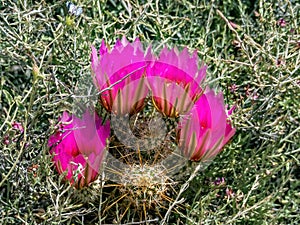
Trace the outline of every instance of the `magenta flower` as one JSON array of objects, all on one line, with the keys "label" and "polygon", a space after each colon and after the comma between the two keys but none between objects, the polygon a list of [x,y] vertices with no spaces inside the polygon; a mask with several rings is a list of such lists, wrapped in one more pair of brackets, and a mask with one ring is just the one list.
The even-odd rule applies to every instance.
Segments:
[{"label": "magenta flower", "polygon": [[99,52],[100,57],[98,57],[97,50],[92,46],[91,63],[92,71],[94,82],[100,92],[100,102],[108,111],[119,115],[122,114],[132,114],[140,111],[143,107],[145,98],[148,93],[148,88],[145,81],[145,71],[147,62],[146,61],[141,42],[137,38],[132,44],[127,41],[125,37],[120,41],[119,39],[111,51],[109,51],[103,40],[100,47]]},{"label": "magenta flower", "polygon": [[206,74],[206,66],[202,66],[199,70],[198,65],[198,57],[196,52],[193,53],[192,58],[189,54],[187,48],[180,52],[175,48],[169,51],[167,48],[164,48],[159,55],[159,59],[150,64],[147,68],[147,78],[152,94],[154,104],[159,111],[162,112],[165,116],[176,117],[190,110],[194,103],[202,94],[202,89],[200,85]]},{"label": "magenta flower", "polygon": [[10,144],[10,140],[8,135],[5,135],[2,142],[4,145],[9,145]]},{"label": "magenta flower", "polygon": [[227,117],[233,112],[233,108],[226,113],[224,105],[222,92],[215,96],[214,91],[209,90],[199,98],[190,112],[183,117],[180,123],[178,133],[178,143],[184,154],[188,158],[193,161],[205,161],[211,159],[219,153],[223,147],[235,133],[235,129],[230,124]]},{"label": "magenta flower", "polygon": [[71,182],[76,188],[80,188],[87,186],[97,178],[102,162],[106,145],[106,140],[110,134],[110,125],[108,121],[104,126],[101,120],[96,113],[93,117],[87,110],[82,117],[82,119],[70,115],[66,112],[64,112],[60,120],[60,129],[48,139],[48,145],[50,148],[50,153],[54,155],[53,161],[57,170],[60,174],[66,172],[65,178]]},{"label": "magenta flower", "polygon": [[277,21],[277,25],[281,27],[285,27],[287,24],[287,22],[282,18],[281,18]]},{"label": "magenta flower", "polygon": [[12,123],[12,124],[13,129],[20,131],[21,133],[25,130],[24,129],[21,123],[15,121],[15,122]]}]

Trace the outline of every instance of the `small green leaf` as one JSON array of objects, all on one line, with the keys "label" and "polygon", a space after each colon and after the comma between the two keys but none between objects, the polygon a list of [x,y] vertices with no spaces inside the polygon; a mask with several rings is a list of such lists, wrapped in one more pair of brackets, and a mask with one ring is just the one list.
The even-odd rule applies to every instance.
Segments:
[{"label": "small green leaf", "polygon": [[13,104],[13,98],[9,92],[5,90],[3,90],[4,95],[5,95],[7,100],[9,104],[9,105]]}]

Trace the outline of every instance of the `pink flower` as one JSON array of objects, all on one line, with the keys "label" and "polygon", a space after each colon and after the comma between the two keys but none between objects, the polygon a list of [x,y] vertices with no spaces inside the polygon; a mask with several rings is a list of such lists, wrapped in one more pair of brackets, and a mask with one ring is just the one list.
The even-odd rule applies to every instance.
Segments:
[{"label": "pink flower", "polygon": [[8,135],[5,135],[3,139],[3,144],[5,145],[9,145],[10,144],[10,140]]},{"label": "pink flower", "polygon": [[60,127],[58,131],[51,136],[48,141],[48,145],[50,148],[50,153],[54,154],[53,161],[57,170],[60,174],[66,172],[65,178],[71,182],[76,188],[80,188],[87,186],[97,178],[103,158],[106,145],[106,140],[110,134],[110,125],[108,121],[104,126],[101,120],[96,113],[92,116],[87,110],[82,117],[82,119],[70,115],[66,112],[64,112],[60,120]]},{"label": "pink flower", "polygon": [[213,182],[215,186],[219,186],[224,185],[226,184],[225,179],[224,177],[220,178],[219,177]]},{"label": "pink flower", "polygon": [[281,27],[285,27],[287,24],[287,22],[282,18],[281,18],[277,21],[277,25]]},{"label": "pink flower", "polygon": [[227,196],[227,198],[233,198],[235,195],[235,193],[232,188],[228,188],[228,186],[225,191],[225,192]]},{"label": "pink flower", "polygon": [[175,117],[190,110],[195,101],[201,96],[202,92],[200,85],[206,74],[206,66],[202,66],[199,70],[198,65],[198,57],[195,51],[191,57],[186,47],[181,53],[175,48],[171,50],[164,48],[161,52],[158,59],[152,63],[147,68],[147,79],[152,92],[153,100],[155,107],[166,116]]},{"label": "pink flower", "polygon": [[231,84],[229,88],[230,92],[235,93],[238,89],[237,85],[236,84],[232,84],[232,86]]},{"label": "pink flower", "polygon": [[117,40],[116,44],[110,52],[104,41],[103,40],[99,50],[100,57],[98,57],[97,50],[92,46],[91,63],[92,71],[94,82],[100,92],[100,97],[99,95],[100,102],[108,111],[120,115],[129,114],[133,114],[140,111],[143,107],[145,98],[148,93],[148,89],[145,78],[145,71],[147,64],[141,43],[138,38],[132,44],[128,42],[124,36],[121,41]]},{"label": "pink flower", "polygon": [[193,161],[203,161],[210,160],[220,152],[223,147],[235,133],[235,128],[234,130],[227,119],[232,112],[233,108],[226,113],[224,105],[222,93],[215,95],[214,91],[209,90],[196,101],[194,106],[188,114],[184,115],[179,125],[178,136],[178,143],[184,154],[188,158]]},{"label": "pink flower", "polygon": [[20,131],[21,133],[25,130],[24,129],[21,123],[17,122],[13,122],[12,125],[13,129]]}]

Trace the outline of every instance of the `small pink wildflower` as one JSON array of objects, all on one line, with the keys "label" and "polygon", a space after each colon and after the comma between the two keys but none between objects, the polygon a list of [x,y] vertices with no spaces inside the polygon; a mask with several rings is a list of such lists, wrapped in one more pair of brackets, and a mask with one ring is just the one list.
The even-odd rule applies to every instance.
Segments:
[{"label": "small pink wildflower", "polygon": [[21,132],[21,134],[24,130],[24,129],[21,123],[17,122],[13,122],[12,124],[12,128]]},{"label": "small pink wildflower", "polygon": [[218,186],[225,185],[226,184],[225,179],[224,177],[220,178],[219,177],[214,181],[214,185]]},{"label": "small pink wildflower", "polygon": [[7,135],[5,135],[3,139],[3,144],[5,145],[9,145],[10,143],[9,136]]},{"label": "small pink wildflower", "polygon": [[287,22],[282,18],[281,18],[277,21],[277,25],[281,27],[285,27],[287,24]]},{"label": "small pink wildflower", "polygon": [[225,191],[228,198],[231,198],[235,196],[235,194],[232,188],[228,188],[228,186]]},{"label": "small pink wildflower", "polygon": [[233,84],[229,86],[229,88],[230,92],[235,93],[238,89],[237,85],[235,84]]}]

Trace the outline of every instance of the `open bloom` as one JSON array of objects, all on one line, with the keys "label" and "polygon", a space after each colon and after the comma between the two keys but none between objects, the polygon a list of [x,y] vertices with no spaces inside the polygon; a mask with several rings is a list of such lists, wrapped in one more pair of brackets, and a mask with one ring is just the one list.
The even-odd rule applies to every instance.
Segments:
[{"label": "open bloom", "polygon": [[50,148],[50,153],[54,155],[53,161],[57,170],[60,174],[66,172],[65,178],[71,182],[76,188],[80,188],[87,186],[97,178],[104,155],[106,144],[106,140],[109,136],[110,132],[110,125],[108,121],[104,126],[101,120],[96,113],[92,115],[87,111],[83,114],[82,119],[73,116],[73,117],[66,112],[64,112],[60,120],[60,127],[58,131],[49,138],[48,145]]},{"label": "open bloom", "polygon": [[118,40],[112,50],[109,51],[103,40],[100,47],[99,52],[100,57],[98,57],[97,51],[93,46],[92,48],[91,61],[92,73],[95,85],[96,85],[100,93],[99,99],[101,104],[110,112],[112,112],[118,115],[131,114],[138,112],[143,108],[145,98],[148,93],[148,88],[145,82],[144,75],[145,77],[145,69],[147,64],[141,42],[137,38],[133,43],[129,43],[124,36],[122,40]]},{"label": "open bloom", "polygon": [[180,52],[175,48],[171,50],[164,48],[161,52],[158,59],[156,60],[147,67],[147,78],[152,94],[155,107],[166,116],[176,117],[190,110],[195,101],[202,95],[202,89],[200,85],[206,74],[206,66],[202,66],[199,70],[198,65],[198,57],[195,51],[191,57],[186,47]]},{"label": "open bloom", "polygon": [[233,128],[228,120],[228,115],[232,114],[232,108],[227,114],[224,105],[222,92],[216,95],[213,90],[209,90],[199,98],[189,113],[183,116],[179,126],[178,135],[178,142],[185,156],[194,161],[203,161],[210,160],[220,152],[223,147],[235,133],[235,129]]}]

